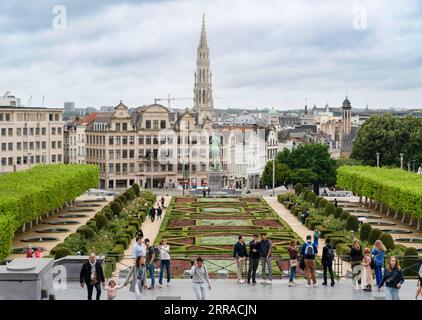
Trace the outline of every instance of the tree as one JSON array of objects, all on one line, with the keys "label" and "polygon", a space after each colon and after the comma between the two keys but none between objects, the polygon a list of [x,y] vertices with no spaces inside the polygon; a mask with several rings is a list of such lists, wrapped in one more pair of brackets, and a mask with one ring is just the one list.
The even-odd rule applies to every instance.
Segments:
[{"label": "tree", "polygon": [[319,188],[319,184],[335,185],[336,181],[336,176],[337,162],[333,159],[331,157],[328,151],[328,147],[321,144],[303,144],[292,150],[285,149],[277,155],[277,160],[281,163],[286,165],[291,169],[290,182],[294,184],[300,182],[304,184],[313,184],[316,192]]},{"label": "tree", "polygon": [[[278,187],[283,185],[287,182],[289,181],[290,171],[290,170],[287,165],[281,163],[277,161],[275,161],[275,187]],[[262,184],[265,186],[269,186],[267,187],[272,188],[273,180],[273,161],[268,161],[265,167],[262,177]]]},{"label": "tree", "polygon": [[362,162],[366,165],[376,166],[376,153],[381,153],[381,164],[389,166],[400,166],[400,153],[404,153],[404,161],[407,162],[414,160],[418,163],[422,163],[422,150],[420,147],[422,143],[422,119],[413,116],[399,117],[394,117],[391,114],[377,115],[370,117],[360,129],[354,142],[351,157]]}]

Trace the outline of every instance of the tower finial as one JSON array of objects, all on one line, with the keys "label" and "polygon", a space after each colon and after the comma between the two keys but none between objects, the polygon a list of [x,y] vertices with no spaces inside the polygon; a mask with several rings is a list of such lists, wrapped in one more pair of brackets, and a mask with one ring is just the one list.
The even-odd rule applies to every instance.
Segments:
[{"label": "tower finial", "polygon": [[207,46],[207,38],[206,34],[205,19],[205,14],[203,14],[202,19],[202,26],[200,42],[199,47],[202,48],[206,48]]}]

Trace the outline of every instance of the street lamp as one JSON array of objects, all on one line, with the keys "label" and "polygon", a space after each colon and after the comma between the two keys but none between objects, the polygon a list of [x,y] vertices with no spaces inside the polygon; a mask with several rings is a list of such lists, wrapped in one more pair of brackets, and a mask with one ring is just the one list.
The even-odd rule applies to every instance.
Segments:
[{"label": "street lamp", "polygon": [[400,153],[401,170],[402,169],[403,171],[404,165],[404,153]]},{"label": "street lamp", "polygon": [[380,153],[378,152],[376,153],[377,161],[377,167],[381,166],[380,165]]},{"label": "street lamp", "polygon": [[275,194],[275,157],[273,157],[272,166],[273,164],[272,169],[273,173],[272,180],[272,195],[274,198]]}]

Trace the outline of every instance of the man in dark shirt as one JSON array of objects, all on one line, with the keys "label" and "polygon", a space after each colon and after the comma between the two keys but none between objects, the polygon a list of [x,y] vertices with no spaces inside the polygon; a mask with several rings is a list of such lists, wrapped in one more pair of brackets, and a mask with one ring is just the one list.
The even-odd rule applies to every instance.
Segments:
[{"label": "man in dark shirt", "polygon": [[[272,282],[271,258],[272,254],[272,241],[268,238],[266,233],[262,233],[261,236],[260,246],[261,248],[261,253],[262,273],[263,283],[266,284],[271,284]],[[266,267],[267,265],[268,273],[268,278],[267,280],[266,273]]]},{"label": "man in dark shirt", "polygon": [[91,253],[88,261],[84,263],[81,269],[80,276],[80,284],[82,289],[86,283],[88,295],[88,300],[92,300],[93,288],[96,287],[96,300],[100,300],[101,292],[101,284],[104,288],[105,284],[105,279],[102,267],[100,262],[96,260],[96,256],[95,253]]},{"label": "man in dark shirt", "polygon": [[261,250],[260,243],[258,239],[258,235],[254,233],[253,238],[253,239],[249,244],[250,251],[249,252],[249,259],[248,280],[248,284],[250,284],[251,276],[252,278],[252,283],[256,285],[256,273],[261,255]]},{"label": "man in dark shirt", "polygon": [[148,289],[150,290],[155,288],[155,262],[154,264],[155,256],[155,252],[154,247],[151,243],[149,239],[145,239],[144,244],[145,242],[146,250],[146,267],[148,271],[150,278],[150,286]]},{"label": "man in dark shirt", "polygon": [[242,273],[245,267],[245,264],[247,256],[247,251],[244,238],[243,236],[239,236],[239,241],[234,245],[234,249],[233,256],[236,260],[237,270],[237,275],[238,283],[244,284],[242,283],[246,282],[242,279]]},{"label": "man in dark shirt", "polygon": [[331,282],[331,286],[334,286],[335,284],[333,270],[334,250],[330,242],[331,242],[329,238],[328,237],[325,241],[325,245],[323,249],[322,258],[321,263],[322,261],[323,269],[323,273],[324,281],[321,285],[327,286],[327,270],[330,274]]}]

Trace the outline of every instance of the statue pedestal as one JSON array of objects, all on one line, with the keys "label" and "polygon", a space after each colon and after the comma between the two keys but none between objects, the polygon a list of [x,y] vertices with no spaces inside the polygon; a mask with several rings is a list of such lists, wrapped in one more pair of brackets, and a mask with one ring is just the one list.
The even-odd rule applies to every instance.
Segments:
[{"label": "statue pedestal", "polygon": [[222,179],[223,173],[219,171],[210,171],[208,174],[208,186],[210,189],[211,193],[220,192],[222,192],[223,189],[222,184]]}]

